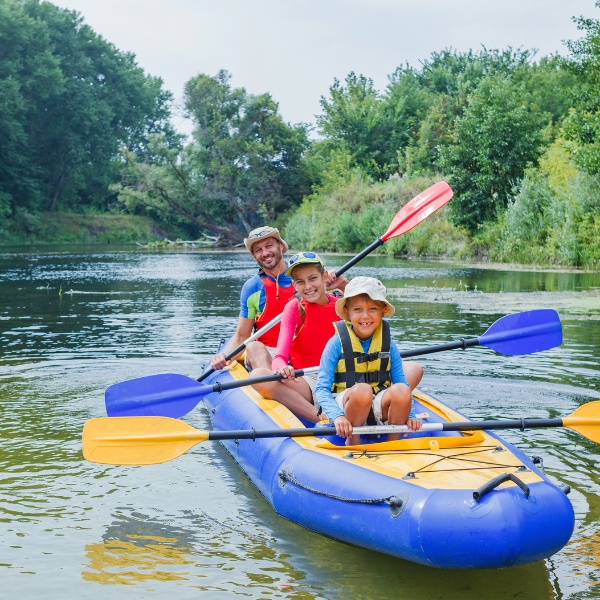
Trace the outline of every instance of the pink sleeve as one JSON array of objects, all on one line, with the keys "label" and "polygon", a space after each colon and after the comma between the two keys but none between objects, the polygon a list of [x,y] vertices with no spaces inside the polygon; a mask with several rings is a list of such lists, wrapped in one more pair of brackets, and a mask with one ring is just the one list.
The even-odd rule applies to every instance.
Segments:
[{"label": "pink sleeve", "polygon": [[295,332],[300,322],[300,316],[297,301],[291,301],[286,304],[282,313],[282,320],[280,326],[280,331],[277,344],[276,354],[272,362],[271,367],[273,371],[277,371],[282,367],[287,365],[290,354],[291,347]]}]

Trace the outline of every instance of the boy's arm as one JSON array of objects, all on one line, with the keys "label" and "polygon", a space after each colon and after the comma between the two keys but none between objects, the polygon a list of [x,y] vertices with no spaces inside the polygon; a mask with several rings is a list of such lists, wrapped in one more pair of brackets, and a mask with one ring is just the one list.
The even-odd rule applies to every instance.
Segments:
[{"label": "boy's arm", "polygon": [[328,342],[323,352],[320,363],[315,393],[317,399],[323,410],[330,420],[331,424],[338,417],[344,414],[335,401],[331,392],[331,388],[333,384],[336,365],[341,355],[341,346],[338,336],[334,335]]},{"label": "boy's arm", "polygon": [[[405,376],[402,365],[402,359],[396,344],[392,341],[390,346],[391,364],[391,380],[393,384],[402,383],[408,386],[408,383]],[[414,401],[411,396],[411,410],[408,418],[416,418],[414,410]]]}]

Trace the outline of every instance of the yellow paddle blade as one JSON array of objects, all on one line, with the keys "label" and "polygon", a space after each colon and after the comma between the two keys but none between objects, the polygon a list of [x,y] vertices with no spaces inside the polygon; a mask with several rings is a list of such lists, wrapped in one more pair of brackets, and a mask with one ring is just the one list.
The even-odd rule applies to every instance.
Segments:
[{"label": "yellow paddle blade", "polygon": [[562,419],[564,425],[596,443],[600,443],[600,401],[593,401],[583,405],[576,410],[568,417]]},{"label": "yellow paddle blade", "polygon": [[179,420],[163,417],[119,417],[90,419],[86,422],[83,429],[82,446],[84,458],[90,462],[119,465],[142,465],[157,464],[173,460],[186,452],[198,443],[207,440],[209,436],[208,432],[200,431]]}]

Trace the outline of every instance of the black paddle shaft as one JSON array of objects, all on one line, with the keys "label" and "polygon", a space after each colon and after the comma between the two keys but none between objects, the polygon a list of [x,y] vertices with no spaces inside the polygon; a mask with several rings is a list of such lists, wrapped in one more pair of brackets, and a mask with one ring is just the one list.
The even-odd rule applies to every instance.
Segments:
[{"label": "black paddle shaft", "polygon": [[[521,430],[533,428],[555,428],[564,426],[562,418],[546,419],[526,419],[522,418],[517,420],[500,420],[440,423],[442,431],[462,431],[508,429],[517,429]],[[286,437],[311,437],[316,435],[323,436],[331,436],[336,434],[336,429],[333,425],[328,427],[288,429],[255,430],[209,431],[209,440],[252,439]],[[429,430],[433,435],[438,430]],[[371,434],[379,434],[375,429]]]},{"label": "black paddle shaft", "polygon": [[479,338],[463,339],[462,337],[460,340],[439,345],[403,351],[399,352],[402,358],[407,358],[415,356],[419,356],[449,350],[460,349],[465,350],[466,348],[480,345]]},{"label": "black paddle shaft", "polygon": [[341,267],[335,271],[336,276],[340,276],[361,260],[380,246],[384,244],[383,238],[378,238],[378,239],[354,257]]},{"label": "black paddle shaft", "polygon": [[[282,374],[272,374],[250,379],[235,380],[223,383],[217,382],[212,385],[213,391],[219,393],[226,390],[238,388],[265,382],[280,381],[284,378]],[[295,371],[295,377],[300,377],[304,375],[304,369],[300,369]]]}]

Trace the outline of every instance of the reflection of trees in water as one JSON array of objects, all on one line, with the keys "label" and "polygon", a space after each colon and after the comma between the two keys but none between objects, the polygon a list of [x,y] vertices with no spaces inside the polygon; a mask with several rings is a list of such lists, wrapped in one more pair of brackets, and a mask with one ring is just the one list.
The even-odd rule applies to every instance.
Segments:
[{"label": "reflection of trees in water", "polygon": [[[130,516],[119,515],[105,533],[101,542],[85,545],[87,563],[82,573],[83,580],[108,585],[133,585],[151,582],[189,581],[195,589],[229,591],[255,587],[258,594],[265,591],[294,593],[304,586],[305,573],[291,566],[286,560],[289,556],[268,545],[273,540],[244,531],[243,527],[220,522],[202,512],[187,512],[176,519],[163,515],[153,518],[135,513]],[[303,591],[302,598],[323,598],[320,593],[315,594]],[[173,524],[175,520],[185,525]],[[198,578],[204,579],[199,586]]]},{"label": "reflection of trees in water", "polygon": [[160,522],[149,520],[141,514],[138,518],[119,515],[118,520],[109,526],[101,542],[86,545],[87,570],[82,571],[82,578],[87,581],[92,581],[103,584],[118,584],[129,585],[153,580],[162,581],[189,580],[191,567],[194,563],[192,541],[191,536],[179,528],[173,528]]}]

